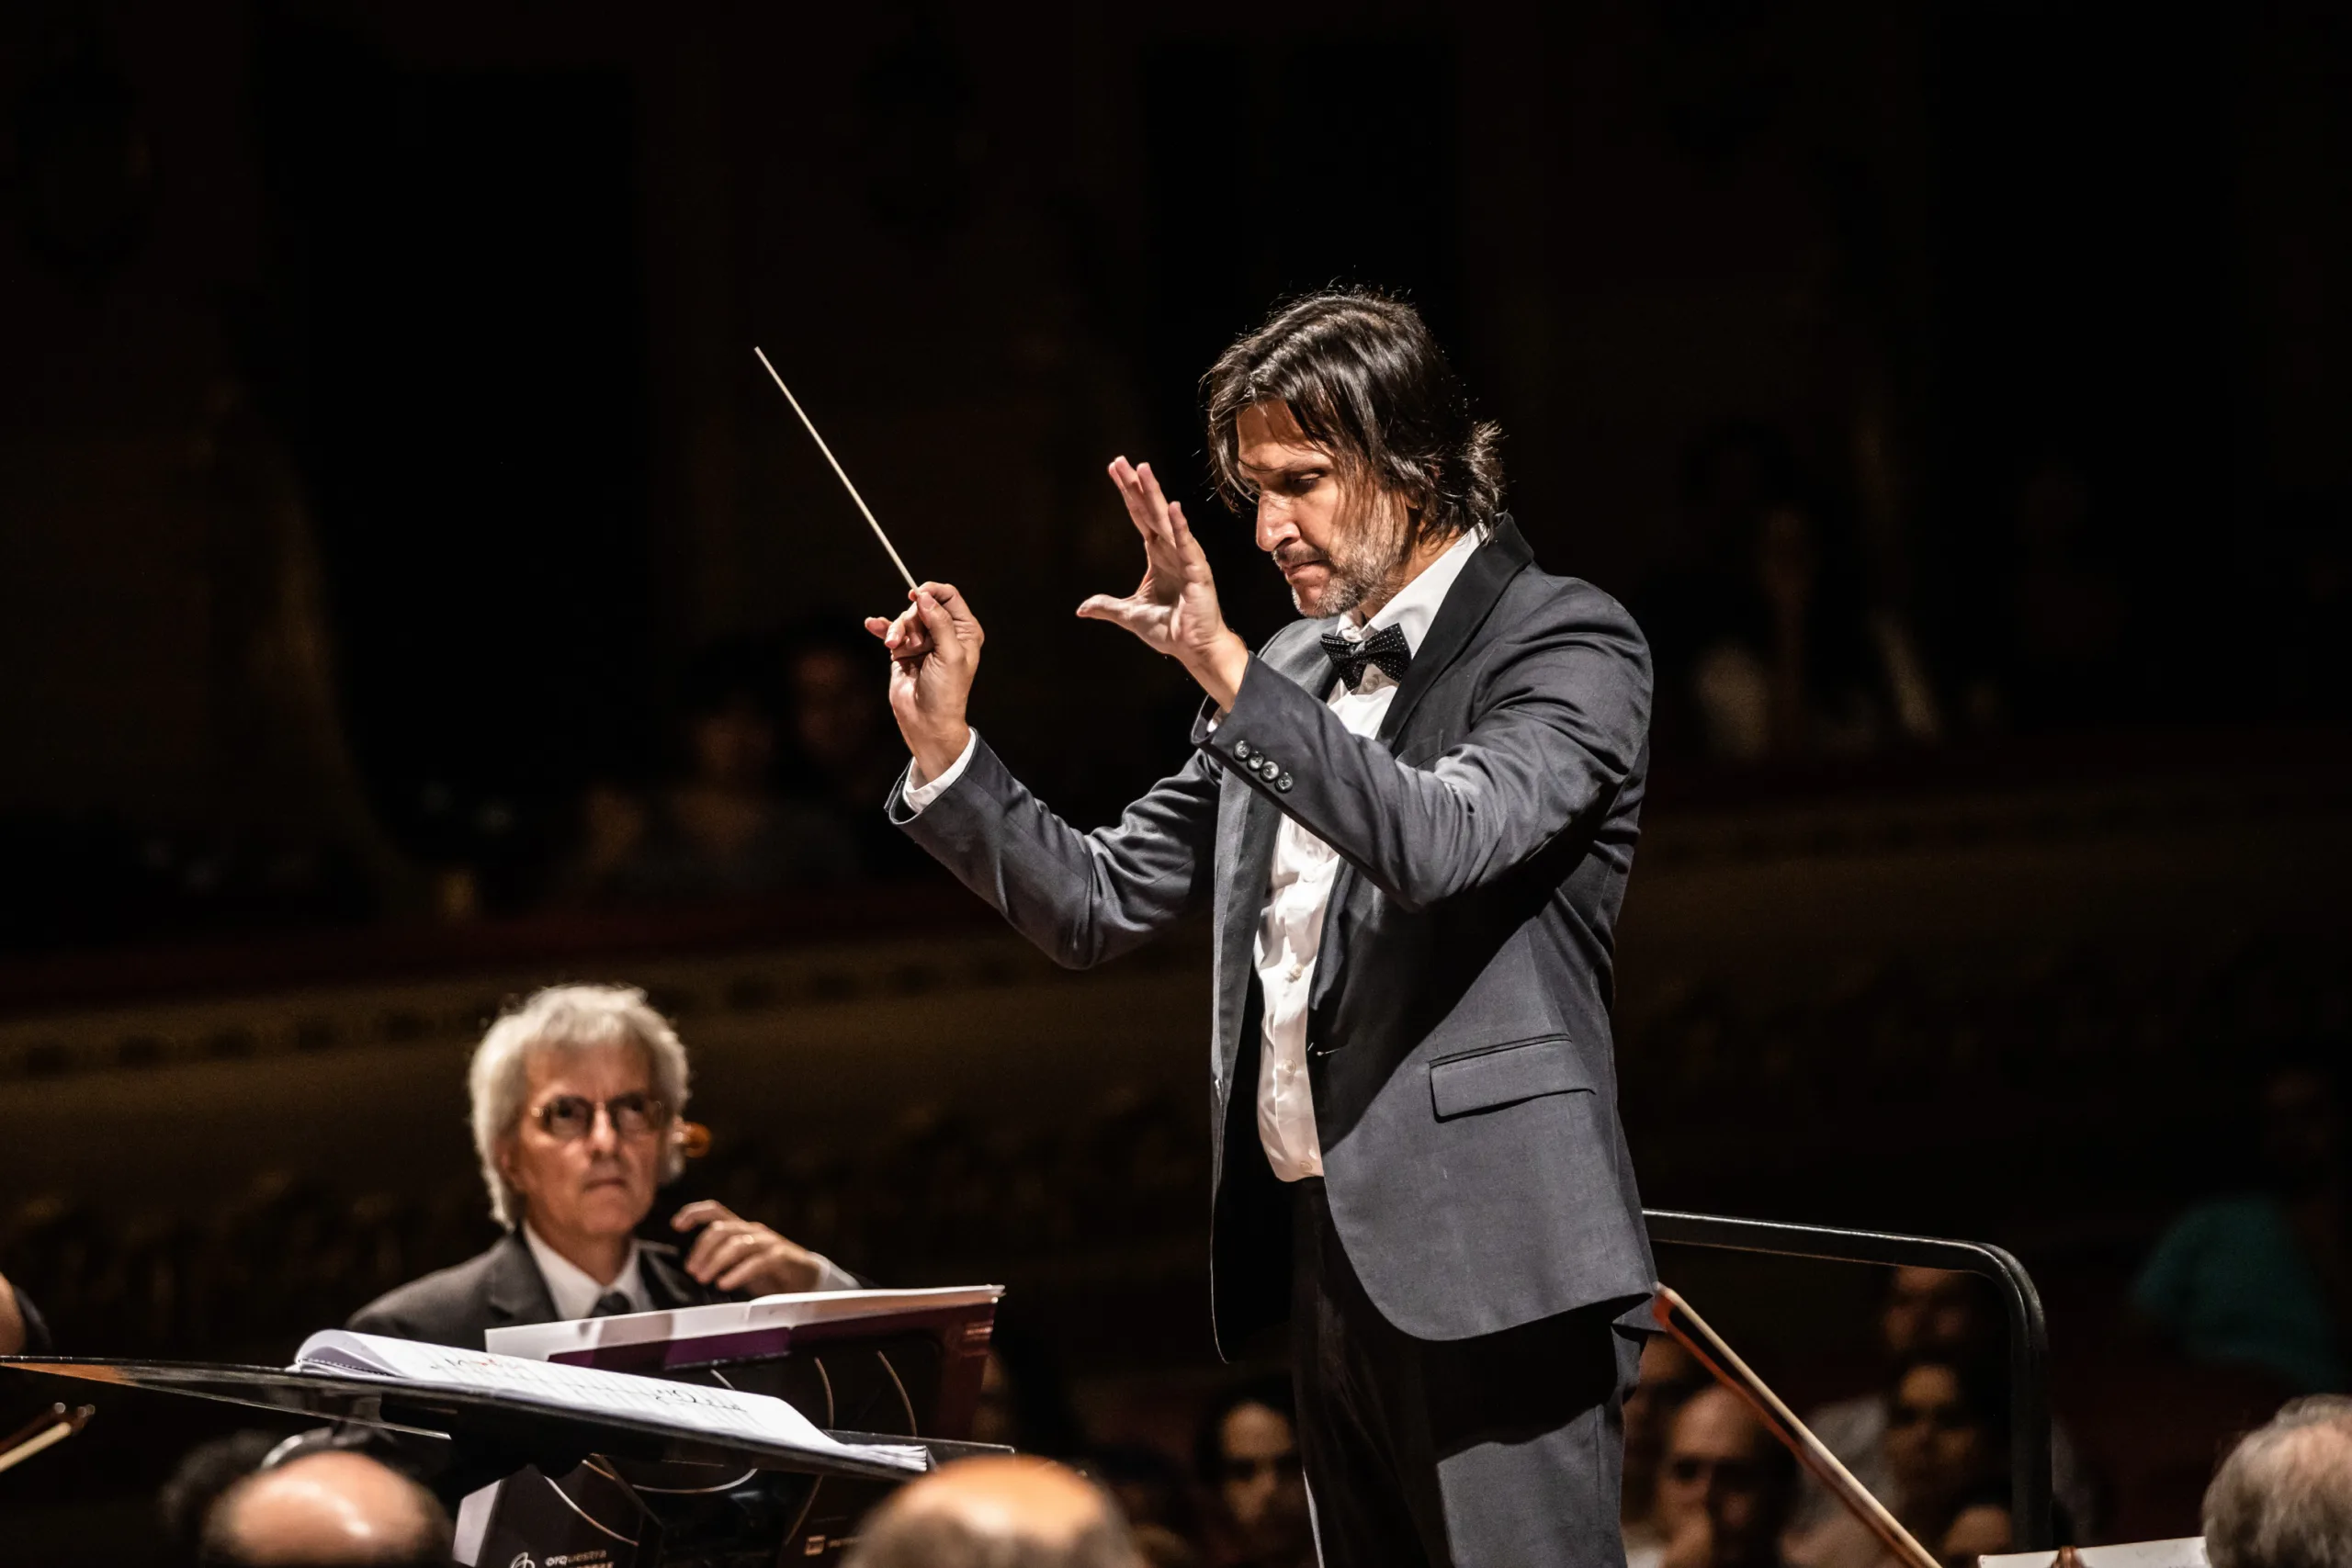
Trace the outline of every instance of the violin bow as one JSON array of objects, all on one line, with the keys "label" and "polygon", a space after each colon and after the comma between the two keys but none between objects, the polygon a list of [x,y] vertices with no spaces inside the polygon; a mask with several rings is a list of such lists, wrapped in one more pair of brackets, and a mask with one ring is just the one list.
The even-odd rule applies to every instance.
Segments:
[{"label": "violin bow", "polygon": [[1678,1292],[1662,1283],[1655,1286],[1651,1314],[1661,1327],[1682,1344],[1716,1381],[1748,1404],[1774,1438],[1898,1559],[1913,1568],[1943,1568],[1940,1561],[1916,1539],[1818,1438]]}]

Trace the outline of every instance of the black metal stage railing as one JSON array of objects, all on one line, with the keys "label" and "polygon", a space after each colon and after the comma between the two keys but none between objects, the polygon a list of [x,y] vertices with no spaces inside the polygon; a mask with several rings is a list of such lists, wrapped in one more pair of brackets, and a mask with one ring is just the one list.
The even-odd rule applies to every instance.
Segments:
[{"label": "black metal stage railing", "polygon": [[1645,1211],[1653,1243],[1898,1267],[1922,1267],[1974,1273],[1992,1280],[2000,1291],[2009,1327],[2011,1503],[2015,1551],[2042,1550],[2053,1546],[2051,1512],[2052,1485],[2047,1328],[2039,1294],[2026,1269],[2010,1252],[1988,1244],[1667,1211]]}]

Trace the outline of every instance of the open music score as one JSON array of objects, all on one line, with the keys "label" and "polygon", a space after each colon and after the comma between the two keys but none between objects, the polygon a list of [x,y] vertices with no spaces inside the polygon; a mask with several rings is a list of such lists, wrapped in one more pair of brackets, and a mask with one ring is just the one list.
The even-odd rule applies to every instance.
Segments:
[{"label": "open music score", "polygon": [[930,1462],[922,1449],[910,1445],[851,1444],[831,1438],[786,1401],[761,1394],[336,1330],[315,1333],[303,1344],[288,1371],[386,1379],[389,1382],[489,1394],[554,1411],[624,1416],[656,1423],[686,1437],[706,1435],[765,1444],[812,1456],[850,1458],[913,1473],[922,1473]]}]

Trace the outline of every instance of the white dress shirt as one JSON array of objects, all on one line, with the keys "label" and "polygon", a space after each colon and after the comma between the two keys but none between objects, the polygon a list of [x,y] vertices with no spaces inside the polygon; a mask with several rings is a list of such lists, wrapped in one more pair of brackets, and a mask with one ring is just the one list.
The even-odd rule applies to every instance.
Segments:
[{"label": "white dress shirt", "polygon": [[[623,1270],[611,1285],[601,1284],[543,1241],[526,1222],[520,1229],[545,1283],[560,1322],[592,1316],[596,1302],[609,1292],[617,1291],[628,1299],[631,1313],[656,1310],[640,1265],[640,1244],[633,1237]],[[865,1289],[856,1278],[821,1254],[810,1253],[820,1276],[809,1288],[813,1292],[851,1292]]]},{"label": "white dress shirt", "polygon": [[918,815],[961,777],[976,750],[978,738],[977,729],[968,730],[967,744],[954,762],[936,778],[918,785],[913,782],[920,770],[920,763],[910,766],[907,786],[901,794],[910,815]]},{"label": "white dress shirt", "polygon": [[632,1237],[621,1272],[610,1285],[599,1282],[541,1239],[526,1221],[521,1231],[548,1291],[559,1322],[590,1317],[599,1299],[616,1290],[628,1300],[630,1313],[655,1310],[639,1265],[639,1243]]},{"label": "white dress shirt", "polygon": [[[1276,1177],[1287,1182],[1322,1174],[1322,1159],[1306,1067],[1307,1016],[1326,911],[1340,863],[1337,852],[1284,814],[1278,829],[1269,888],[1252,953],[1264,999],[1256,1119],[1262,1145]],[[1351,640],[1392,625],[1401,629],[1408,648],[1417,653],[1447,593],[1485,538],[1484,530],[1467,532],[1365,623],[1339,628]],[[1352,693],[1332,678],[1328,701],[1348,729],[1360,737],[1375,734],[1399,686],[1377,666],[1368,667]],[[903,799],[910,814],[918,814],[961,777],[978,745],[975,731],[957,759],[935,779],[916,786],[911,768]]]},{"label": "white dress shirt", "polygon": [[[1252,953],[1263,1000],[1257,1118],[1261,1140],[1275,1177],[1286,1182],[1322,1175],[1323,1167],[1306,1063],[1308,1013],[1327,908],[1340,863],[1337,852],[1285,813],[1277,831],[1269,891]],[[1393,624],[1403,633],[1408,648],[1417,652],[1448,592],[1482,540],[1474,531],[1459,539],[1364,624],[1339,628],[1351,641]],[[1351,734],[1375,735],[1399,685],[1377,666],[1368,666],[1352,692],[1332,678],[1328,701]]]}]

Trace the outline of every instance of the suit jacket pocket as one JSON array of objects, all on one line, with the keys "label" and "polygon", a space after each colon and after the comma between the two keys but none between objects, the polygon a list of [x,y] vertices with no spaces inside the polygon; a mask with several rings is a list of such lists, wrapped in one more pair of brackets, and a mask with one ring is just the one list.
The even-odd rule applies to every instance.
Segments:
[{"label": "suit jacket pocket", "polygon": [[1547,1095],[1593,1091],[1593,1087],[1570,1051],[1566,1035],[1553,1035],[1484,1048],[1432,1062],[1429,1072],[1434,1113],[1441,1121]]}]

